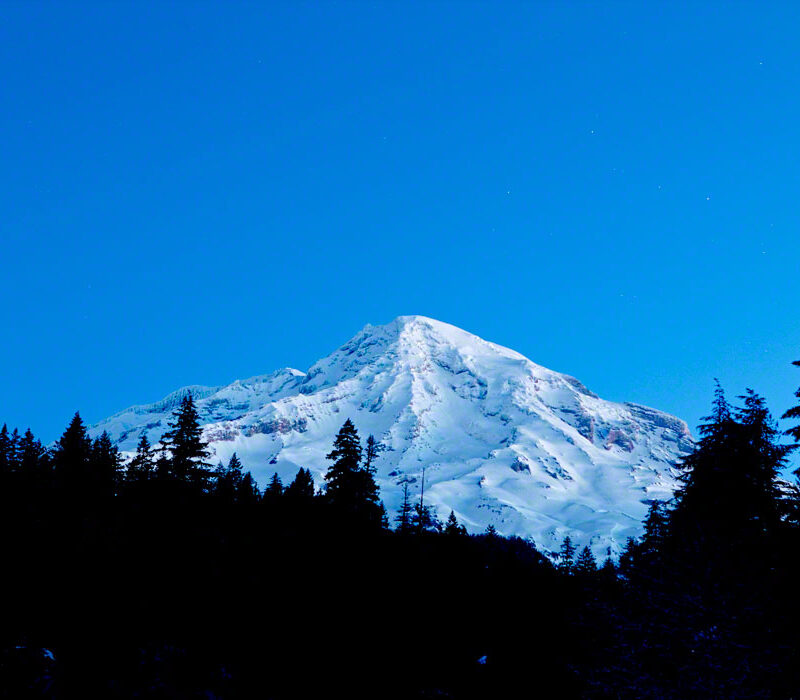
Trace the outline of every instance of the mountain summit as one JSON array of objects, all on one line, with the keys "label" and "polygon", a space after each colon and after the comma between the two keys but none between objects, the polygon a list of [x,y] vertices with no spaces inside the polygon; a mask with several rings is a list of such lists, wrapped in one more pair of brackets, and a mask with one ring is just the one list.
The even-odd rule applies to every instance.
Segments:
[{"label": "mountain summit", "polygon": [[470,531],[481,531],[492,523],[500,533],[533,537],[540,547],[553,550],[567,533],[604,556],[607,546],[618,552],[628,536],[639,535],[648,500],[669,497],[677,484],[674,463],[693,446],[686,423],[665,413],[633,403],[615,403],[601,399],[574,378],[537,365],[520,354],[445,323],[421,316],[402,316],[383,326],[366,326],[348,342],[304,372],[288,368],[221,387],[192,386],[180,390],[153,404],[129,408],[92,427],[93,436],[106,429],[122,450],[133,450],[143,432],[155,444],[166,430],[171,412],[189,390],[197,401],[205,436],[218,459],[225,462],[235,450],[262,485],[275,470],[286,483],[302,467],[310,468],[320,486],[333,436],[349,416],[364,439],[372,433],[384,446],[377,463],[377,480],[390,515],[397,509],[404,481],[418,497],[425,469],[425,501],[444,519],[452,509]]}]

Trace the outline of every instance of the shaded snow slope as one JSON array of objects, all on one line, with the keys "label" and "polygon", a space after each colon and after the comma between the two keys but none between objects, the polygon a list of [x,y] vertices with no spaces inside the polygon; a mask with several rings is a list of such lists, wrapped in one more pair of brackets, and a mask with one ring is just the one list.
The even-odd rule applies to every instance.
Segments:
[{"label": "shaded snow slope", "polygon": [[420,316],[403,316],[384,326],[368,326],[305,373],[288,368],[221,387],[188,386],[154,404],[127,409],[92,427],[93,436],[106,429],[122,450],[131,451],[144,431],[154,444],[165,431],[173,409],[188,390],[195,395],[207,438],[218,460],[227,461],[234,450],[263,486],[275,470],[287,484],[301,466],[310,468],[319,486],[327,465],[325,456],[339,427],[350,416],[363,438],[372,433],[386,448],[378,461],[378,480],[387,509],[393,514],[399,504],[402,483],[407,480],[418,494],[422,470],[426,467],[426,499],[444,520],[451,508],[470,531],[482,531],[490,522],[502,533],[533,537],[541,548],[553,550],[567,533],[602,556],[610,545],[616,553],[628,537],[639,534],[648,499],[669,497],[676,485],[673,463],[692,446],[686,423],[665,413],[635,404],[604,401],[573,378],[541,367],[512,350],[491,343],[450,325]]}]

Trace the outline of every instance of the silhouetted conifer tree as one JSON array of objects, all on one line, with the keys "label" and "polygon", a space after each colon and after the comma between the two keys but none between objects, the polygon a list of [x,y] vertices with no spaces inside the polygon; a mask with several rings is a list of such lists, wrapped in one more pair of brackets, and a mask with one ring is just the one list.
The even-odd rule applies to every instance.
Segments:
[{"label": "silhouetted conifer tree", "polygon": [[750,390],[742,398],[745,404],[734,413],[725,398],[722,389],[717,386],[712,413],[699,428],[701,437],[692,453],[683,460],[683,484],[676,496],[676,505],[669,519],[669,535],[681,541],[674,544],[683,548],[688,544],[709,550],[699,556],[704,557],[721,552],[721,547],[737,542],[742,543],[739,538],[756,536],[776,527],[778,519],[776,476],[785,463],[789,447],[778,444],[779,433],[762,398]]},{"label": "silhouetted conifer tree", "polygon": [[168,476],[183,482],[187,482],[200,489],[205,489],[212,474],[206,461],[209,455],[206,442],[202,438],[202,430],[198,413],[191,392],[181,399],[180,407],[174,412],[169,431],[162,436],[162,444],[169,453]]},{"label": "silhouetted conifer tree", "polygon": [[358,521],[378,527],[382,527],[385,520],[385,511],[380,503],[378,487],[374,479],[374,465],[370,464],[369,469],[361,466],[362,450],[357,431],[351,420],[347,419],[334,440],[333,450],[326,456],[332,463],[325,475],[327,500],[343,518]]},{"label": "silhouetted conifer tree", "polygon": [[126,480],[133,483],[139,483],[148,481],[153,478],[155,471],[155,455],[150,443],[145,433],[143,433],[137,446],[137,452],[128,464],[126,471]]},{"label": "silhouetted conifer tree", "polygon": [[260,497],[260,493],[256,483],[251,474],[248,470],[240,479],[236,488],[235,498],[237,503],[242,504],[253,504],[258,502]]},{"label": "silhouetted conifer tree", "polygon": [[618,571],[626,576],[630,574],[636,561],[636,557],[639,544],[635,537],[628,537],[624,548],[620,555],[619,562]]},{"label": "silhouetted conifer tree", "polygon": [[571,573],[574,565],[574,561],[575,548],[569,535],[564,538],[558,557],[558,569],[565,573]]},{"label": "silhouetted conifer tree", "polygon": [[741,433],[740,458],[743,464],[744,480],[742,496],[740,505],[744,508],[741,516],[749,521],[758,531],[765,532],[778,526],[779,521],[777,477],[786,465],[788,454],[795,447],[779,444],[781,434],[767,407],[764,399],[749,388],[741,398],[744,404],[736,410],[735,414]]},{"label": "silhouetted conifer tree", "polygon": [[597,565],[596,560],[592,552],[588,546],[585,546],[581,551],[574,565],[573,569],[576,574],[587,576],[597,572]]},{"label": "silhouetted conifer tree", "polygon": [[609,555],[604,561],[600,569],[601,576],[606,580],[611,581],[616,580],[617,576],[617,568],[614,563],[611,557]]},{"label": "silhouetted conifer tree", "polygon": [[9,442],[8,465],[9,470],[12,472],[18,470],[20,458],[20,443],[21,439],[18,431],[15,427],[11,433]]},{"label": "silhouetted conifer tree", "polygon": [[239,460],[238,456],[234,451],[227,465],[228,466],[219,465],[215,472],[214,494],[226,501],[231,503],[236,501],[238,492],[243,478],[241,461]]},{"label": "silhouetted conifer tree", "polygon": [[648,512],[644,522],[644,532],[642,540],[639,546],[639,551],[643,556],[657,557],[663,546],[667,525],[667,515],[664,503],[662,501],[652,500],[648,508]]},{"label": "silhouetted conifer tree", "polygon": [[281,501],[284,491],[281,480],[276,471],[271,478],[270,482],[264,490],[263,499],[264,504],[275,508]]},{"label": "silhouetted conifer tree", "polygon": [[380,452],[384,450],[383,445],[376,441],[373,435],[369,435],[365,443],[363,468],[371,474],[375,474],[375,468],[374,464]]},{"label": "silhouetted conifer tree", "polygon": [[[800,404],[789,409],[782,415],[782,419],[800,421]],[[800,422],[785,431],[786,434],[791,436],[797,443],[800,443]],[[795,393],[796,398],[800,399],[800,388],[798,388]],[[800,360],[792,362],[792,365],[800,367]],[[800,476],[800,469],[795,471],[796,475]]]},{"label": "silhouetted conifer tree", "polygon": [[98,497],[105,498],[113,495],[119,480],[121,463],[118,448],[112,443],[109,434],[104,431],[92,444],[89,469],[93,486]]},{"label": "silhouetted conifer tree", "polygon": [[47,451],[39,440],[35,438],[30,429],[27,429],[20,441],[18,451],[19,469],[22,475],[27,478],[27,483],[31,483],[31,480],[37,480],[42,478],[47,468]]},{"label": "silhouetted conifer tree", "polygon": [[444,528],[444,534],[452,536],[457,536],[466,535],[466,530],[463,526],[459,524],[457,519],[453,510],[452,509]]},{"label": "silhouetted conifer tree", "polygon": [[6,424],[3,424],[2,428],[0,428],[0,479],[4,475],[8,474],[11,470],[11,466],[13,459],[11,437]]},{"label": "silhouetted conifer tree", "polygon": [[425,505],[420,501],[414,505],[412,513],[411,527],[416,533],[429,532],[442,532],[442,524],[430,506]]},{"label": "silhouetted conifer tree", "polygon": [[411,533],[412,511],[412,507],[409,496],[408,487],[408,482],[403,482],[403,499],[397,515],[395,518],[396,525],[396,531],[400,534],[405,535]]},{"label": "silhouetted conifer tree", "polygon": [[88,484],[92,445],[80,415],[76,412],[72,420],[61,437],[54,446],[53,457],[55,472],[58,483],[66,492],[83,492]]},{"label": "silhouetted conifer tree", "polygon": [[300,468],[293,481],[286,487],[285,492],[288,500],[297,505],[310,503],[314,496],[314,482],[313,477],[309,469]]}]

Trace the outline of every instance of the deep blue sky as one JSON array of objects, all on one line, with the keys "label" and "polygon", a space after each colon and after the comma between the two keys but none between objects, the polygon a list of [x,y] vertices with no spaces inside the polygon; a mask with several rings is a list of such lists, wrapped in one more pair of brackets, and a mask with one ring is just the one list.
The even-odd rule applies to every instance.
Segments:
[{"label": "deep blue sky", "polygon": [[694,425],[708,407],[716,375],[734,396],[749,385],[767,396],[776,414],[790,406],[800,373],[788,364],[800,356],[800,8],[797,3],[475,3],[204,3],[31,3],[4,3],[0,29],[0,225],[2,235],[0,419],[54,440],[77,408],[90,423],[133,403],[149,402],[186,383],[218,384],[288,366],[305,369],[365,325],[415,313],[436,317],[513,348],[541,364],[576,376],[605,398],[640,402],[675,413]]}]

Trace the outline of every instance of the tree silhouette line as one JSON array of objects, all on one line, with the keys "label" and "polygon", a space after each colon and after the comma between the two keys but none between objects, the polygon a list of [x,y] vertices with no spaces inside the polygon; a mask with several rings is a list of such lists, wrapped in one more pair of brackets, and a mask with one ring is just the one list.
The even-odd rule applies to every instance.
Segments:
[{"label": "tree silhouette line", "polygon": [[276,472],[261,491],[235,452],[226,465],[213,466],[192,395],[184,396],[160,442],[152,446],[142,433],[135,454],[125,462],[106,432],[92,440],[78,413],[50,450],[31,433],[0,428],[0,534],[5,570],[4,623],[0,629],[0,697],[233,697],[508,698],[520,696],[610,698],[791,698],[800,695],[796,554],[800,540],[800,485],[784,478],[790,453],[800,442],[800,404],[782,416],[797,423],[782,434],[762,397],[749,390],[732,406],[719,386],[693,451],[678,464],[681,486],[670,501],[649,501],[642,536],[598,564],[589,545],[579,550],[567,536],[558,552],[540,552],[532,541],[500,535],[494,527],[470,535],[452,510],[443,524],[424,498],[424,474],[419,497],[413,502],[406,482],[397,514],[386,513],[375,478],[382,447],[372,435],[363,443],[349,418],[334,438],[323,483],[316,485],[309,469],[301,468],[286,487]]}]

